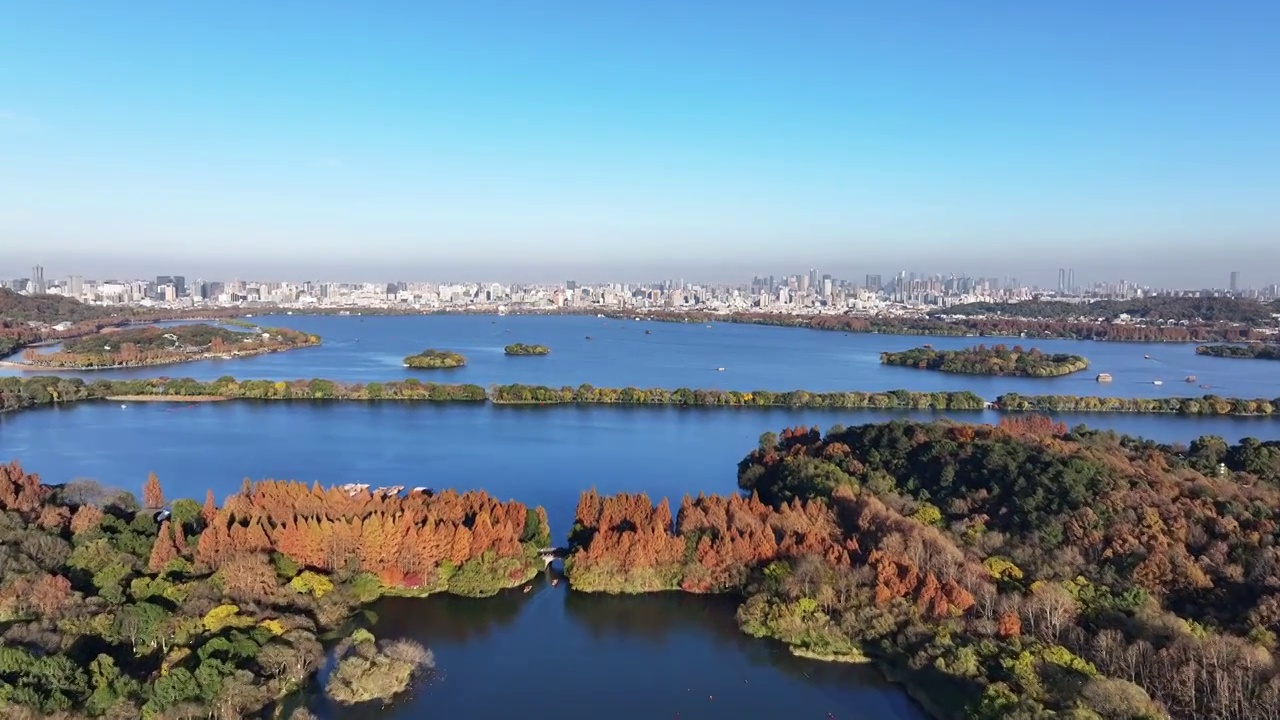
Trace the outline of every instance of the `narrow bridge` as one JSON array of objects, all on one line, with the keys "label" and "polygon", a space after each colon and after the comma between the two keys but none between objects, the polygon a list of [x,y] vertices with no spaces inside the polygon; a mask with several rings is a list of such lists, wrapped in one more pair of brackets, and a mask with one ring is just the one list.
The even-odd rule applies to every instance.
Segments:
[{"label": "narrow bridge", "polygon": [[559,547],[547,547],[538,550],[538,555],[544,562],[544,564],[549,566],[553,561],[558,559],[562,560],[568,557],[570,553],[569,548]]}]

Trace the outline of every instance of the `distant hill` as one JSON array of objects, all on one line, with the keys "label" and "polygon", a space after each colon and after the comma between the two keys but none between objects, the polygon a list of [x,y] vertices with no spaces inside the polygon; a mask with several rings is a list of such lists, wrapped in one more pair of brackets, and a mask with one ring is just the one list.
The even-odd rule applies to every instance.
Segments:
[{"label": "distant hill", "polygon": [[17,322],[28,322],[33,321],[53,324],[64,321],[77,322],[107,318],[115,316],[133,314],[130,310],[87,305],[75,299],[58,295],[23,295],[7,289],[0,289],[0,319]]}]

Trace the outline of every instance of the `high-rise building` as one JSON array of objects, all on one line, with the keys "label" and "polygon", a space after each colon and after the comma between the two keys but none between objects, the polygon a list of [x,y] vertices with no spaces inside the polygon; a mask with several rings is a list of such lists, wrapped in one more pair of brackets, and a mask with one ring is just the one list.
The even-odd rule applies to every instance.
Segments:
[{"label": "high-rise building", "polygon": [[68,281],[68,293],[75,298],[80,298],[83,294],[83,277],[79,275],[71,275]]},{"label": "high-rise building", "polygon": [[1076,286],[1074,279],[1074,269],[1067,269],[1067,286],[1066,288],[1068,292],[1074,294]]},{"label": "high-rise building", "polygon": [[1239,271],[1232,271],[1230,274],[1230,292],[1235,293],[1239,291]]},{"label": "high-rise building", "polygon": [[1058,272],[1058,292],[1060,293],[1065,292],[1066,288],[1066,268],[1060,268]]},{"label": "high-rise building", "polygon": [[47,289],[45,283],[42,266],[37,265],[32,267],[32,274],[29,286],[31,294],[44,294]]},{"label": "high-rise building", "polygon": [[879,292],[883,285],[881,276],[878,274],[867,274],[865,278],[865,286],[868,291],[873,292]]}]

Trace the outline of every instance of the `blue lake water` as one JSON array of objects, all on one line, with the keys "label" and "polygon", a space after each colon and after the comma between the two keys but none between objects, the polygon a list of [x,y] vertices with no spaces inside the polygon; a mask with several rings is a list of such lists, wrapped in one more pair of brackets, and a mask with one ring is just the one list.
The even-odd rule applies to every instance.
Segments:
[{"label": "blue lake water", "polygon": [[[930,419],[944,415],[922,412],[594,407],[533,408],[427,404],[297,403],[126,404],[99,402],[0,416],[0,460],[17,459],[51,483],[85,477],[138,492],[148,472],[157,472],[169,497],[202,497],[208,487],[220,497],[235,491],[244,477],[478,489],[546,508],[558,538],[567,532],[580,491],[645,491],[655,498],[736,491],[735,465],[764,432],[792,425],[846,425],[907,417]],[[571,718],[728,718],[911,719],[922,717],[902,692],[866,669],[794,659],[777,645],[741,636],[734,625],[731,602],[682,596],[606,598],[573,594],[547,577],[533,581],[534,590],[481,601],[446,598],[381,602],[377,634],[415,637],[437,652],[438,677],[387,709],[330,710],[332,718],[508,718],[517,714]],[[930,342],[938,347],[963,347],[973,340],[862,335],[734,325],[684,325],[562,317],[289,317],[267,320],[324,335],[323,347],[241,360],[107,373],[116,376],[330,378],[364,382],[411,376],[449,381],[788,389],[970,389],[988,397],[1007,391],[1089,394],[1101,389],[1090,379],[1023,380],[944,375],[878,365],[878,352]],[[1078,352],[1118,379],[1104,390],[1115,395],[1189,394],[1179,377],[1193,372],[1224,395],[1277,396],[1280,363],[1197,358],[1192,346],[1057,342],[1037,342],[1044,350]],[[1085,423],[1169,442],[1190,440],[1202,434],[1280,439],[1280,420],[1095,414],[1060,416],[1069,424]],[[400,366],[401,357],[426,347],[460,350],[471,364],[458,371],[412,372]],[[511,341],[549,344],[550,357],[506,358],[500,348]],[[995,423],[996,413],[953,413],[955,419]],[[1160,388],[1138,381],[1158,371],[1167,383]]]},{"label": "blue lake water", "polygon": [[[579,316],[292,316],[254,318],[265,325],[284,326],[323,336],[321,347],[233,360],[211,360],[172,366],[93,372],[92,377],[142,377],[163,375],[212,379],[226,374],[244,378],[292,379],[317,377],[350,381],[380,381],[411,376],[445,382],[620,386],[832,391],[837,390],[970,390],[990,399],[1004,392],[1155,397],[1216,394],[1225,396],[1280,397],[1280,363],[1196,356],[1193,344],[1149,344],[1048,340],[1022,341],[1048,352],[1070,352],[1090,359],[1091,369],[1063,378],[1041,379],[958,375],[879,365],[879,353],[931,344],[940,349],[964,348],[980,342],[1015,344],[1018,340],[876,335],[719,323],[710,325],[646,322]],[[404,369],[402,359],[427,347],[459,351],[469,359],[465,368],[429,371]],[[544,357],[506,357],[501,348],[512,342],[549,345],[553,353]],[[1093,378],[1104,371],[1115,381],[1100,385]],[[0,375],[22,372],[0,367]],[[1197,377],[1196,383],[1183,382],[1188,375]]]}]

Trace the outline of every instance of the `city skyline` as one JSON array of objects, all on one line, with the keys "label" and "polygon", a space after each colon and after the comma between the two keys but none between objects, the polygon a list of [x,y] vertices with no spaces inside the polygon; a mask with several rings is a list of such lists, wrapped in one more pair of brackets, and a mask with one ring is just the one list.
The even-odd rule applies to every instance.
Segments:
[{"label": "city skyline", "polygon": [[[420,273],[406,268],[364,274],[360,270],[310,273],[293,270],[261,272],[229,263],[223,272],[200,271],[189,264],[154,260],[141,263],[117,262],[111,271],[95,272],[92,264],[58,263],[48,275],[48,280],[64,282],[72,277],[100,280],[135,280],[168,275],[195,278],[262,281],[358,283],[399,282],[430,283],[496,282],[518,285],[562,285],[567,279],[589,284],[609,284],[648,285],[678,279],[698,284],[724,286],[747,285],[755,278],[806,274],[803,264],[781,262],[763,266],[748,266],[727,270],[722,266],[709,275],[692,268],[671,268],[650,272],[632,267],[612,277],[578,272],[572,267],[543,270],[535,277],[523,276],[519,268],[496,267]],[[1280,281],[1280,275],[1234,269],[1215,274],[1203,270],[1187,275],[1202,278],[1202,282],[1171,283],[1156,281],[1140,271],[1132,275],[1113,272],[1105,274],[1082,272],[1073,266],[1060,265],[1052,271],[975,272],[962,268],[928,270],[915,267],[853,269],[823,264],[821,274],[848,280],[876,277],[891,279],[901,273],[916,277],[936,277],[987,278],[1019,281],[1020,286],[1043,291],[1070,291],[1102,284],[1125,282],[1137,287],[1184,291],[1205,290],[1243,291],[1268,288]],[[39,262],[26,266],[30,272],[24,275],[20,264],[3,262],[0,256],[0,281],[22,277],[44,281],[47,263]]]},{"label": "city skyline", "polygon": [[1234,3],[1231,12],[1191,4],[1078,2],[1069,8],[1009,3],[974,9],[936,1],[874,9],[814,0],[799,8],[761,3],[697,7],[665,1],[630,8],[486,1],[442,8],[391,2],[378,14],[349,8],[223,3],[198,10],[145,1],[128,14],[106,5],[23,4],[10,9],[0,36],[0,65],[24,69],[7,77],[0,100],[0,264],[157,261],[223,275],[231,262],[264,276],[304,264],[309,275],[394,270],[472,274],[501,260],[533,279],[688,271],[739,276],[784,260],[857,274],[927,264],[1039,275],[1045,285],[1064,264],[1088,275],[1147,276],[1164,285],[1197,285],[1236,269],[1280,262],[1280,142],[1280,98],[1259,84],[1257,68],[1280,65],[1280,48],[1271,37],[1280,9],[1265,3]]}]

